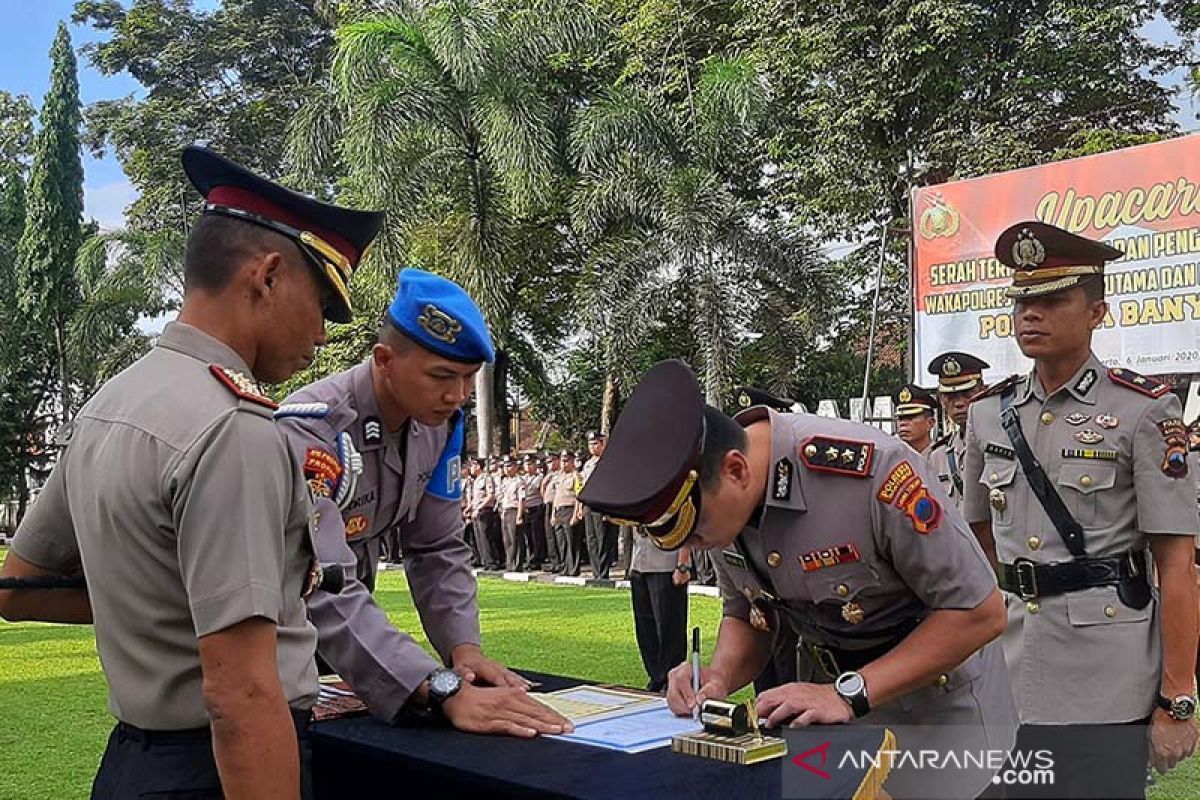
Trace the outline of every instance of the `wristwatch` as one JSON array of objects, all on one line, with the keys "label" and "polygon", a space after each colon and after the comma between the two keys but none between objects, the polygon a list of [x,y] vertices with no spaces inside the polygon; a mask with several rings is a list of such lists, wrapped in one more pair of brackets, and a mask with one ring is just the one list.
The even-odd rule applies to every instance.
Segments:
[{"label": "wristwatch", "polygon": [[865,681],[859,672],[849,671],[839,675],[834,684],[835,692],[850,706],[855,718],[860,718],[869,713],[871,709]]},{"label": "wristwatch", "polygon": [[462,677],[453,670],[445,668],[439,668],[432,671],[427,678],[429,684],[428,699],[430,709],[441,713],[443,704],[460,691],[462,684]]},{"label": "wristwatch", "polygon": [[1195,715],[1197,703],[1195,698],[1190,695],[1180,695],[1170,699],[1160,694],[1157,698],[1157,704],[1166,711],[1171,718],[1177,721],[1191,720]]}]

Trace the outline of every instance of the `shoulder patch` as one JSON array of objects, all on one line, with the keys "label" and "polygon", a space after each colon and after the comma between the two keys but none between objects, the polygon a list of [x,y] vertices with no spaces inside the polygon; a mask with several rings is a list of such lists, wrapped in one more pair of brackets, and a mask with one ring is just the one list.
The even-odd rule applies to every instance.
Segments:
[{"label": "shoulder patch", "polygon": [[314,497],[332,498],[336,492],[342,476],[343,468],[338,458],[326,450],[316,447],[310,447],[306,450],[303,468],[304,476]]},{"label": "shoulder patch", "polygon": [[426,493],[441,499],[455,501],[461,499],[462,492],[461,469],[461,453],[464,442],[464,415],[460,409],[449,422],[449,434],[440,457],[425,488]]},{"label": "shoulder patch", "polygon": [[869,475],[875,447],[874,443],[828,437],[818,435],[809,438],[799,446],[798,450],[802,463],[811,470],[820,471],[862,478]]},{"label": "shoulder patch", "polygon": [[309,403],[286,403],[278,406],[275,410],[273,415],[275,419],[292,418],[306,418],[323,419],[328,416],[330,409],[328,404],[323,402],[311,402]]},{"label": "shoulder patch", "polygon": [[1149,397],[1158,398],[1170,391],[1170,387],[1166,384],[1139,374],[1130,370],[1122,368],[1111,368],[1108,372],[1109,379],[1115,383],[1126,388],[1131,389]]},{"label": "shoulder patch", "polygon": [[211,373],[235,395],[242,399],[261,405],[274,410],[279,406],[275,401],[261,393],[257,384],[254,380],[240,372],[217,364],[210,364],[209,368]]},{"label": "shoulder patch", "polygon": [[1020,374],[1013,374],[1001,381],[987,388],[987,389],[971,398],[971,404],[987,397],[997,396],[1011,386],[1014,386],[1026,377]]}]

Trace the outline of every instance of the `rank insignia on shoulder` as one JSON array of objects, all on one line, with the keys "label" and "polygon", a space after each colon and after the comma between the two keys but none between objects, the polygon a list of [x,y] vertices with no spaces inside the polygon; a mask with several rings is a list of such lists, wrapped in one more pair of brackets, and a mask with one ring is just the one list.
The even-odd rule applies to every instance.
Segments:
[{"label": "rank insignia on shoulder", "polygon": [[829,548],[813,551],[799,555],[798,559],[803,571],[807,573],[816,571],[823,568],[835,566],[841,564],[858,562],[862,559],[856,544],[848,543]]},{"label": "rank insignia on shoulder", "polygon": [[1138,392],[1152,398],[1158,398],[1170,391],[1170,387],[1166,384],[1146,377],[1127,369],[1121,368],[1113,368],[1108,371],[1109,378],[1115,383]]},{"label": "rank insignia on shoulder", "polygon": [[775,464],[773,472],[772,492],[772,496],[775,500],[782,501],[786,501],[790,498],[792,479],[792,464],[787,458],[781,458]]},{"label": "rank insignia on shoulder", "polygon": [[261,393],[259,386],[253,379],[236,370],[216,364],[210,364],[209,368],[212,374],[234,394],[240,398],[274,410],[279,406],[275,401]]},{"label": "rank insignia on shoulder", "polygon": [[828,472],[861,478],[869,475],[875,447],[873,443],[819,436],[812,436],[797,448],[803,464],[811,470]]},{"label": "rank insignia on shoulder", "polygon": [[289,403],[280,405],[275,411],[273,415],[275,419],[294,418],[307,418],[322,419],[329,415],[329,407],[327,403],[321,402],[312,402],[310,403]]},{"label": "rank insignia on shoulder", "polygon": [[1088,368],[1083,374],[1073,387],[1076,393],[1082,395],[1086,395],[1094,385],[1096,383],[1097,375],[1095,370]]},{"label": "rank insignia on shoulder", "polygon": [[995,443],[986,443],[984,450],[985,454],[994,455],[1009,460],[1015,460],[1015,451],[1011,448]]},{"label": "rank insignia on shoulder", "polygon": [[334,455],[321,448],[309,447],[306,452],[303,468],[305,478],[314,497],[332,497],[336,491],[342,474],[342,466],[339,459]]}]

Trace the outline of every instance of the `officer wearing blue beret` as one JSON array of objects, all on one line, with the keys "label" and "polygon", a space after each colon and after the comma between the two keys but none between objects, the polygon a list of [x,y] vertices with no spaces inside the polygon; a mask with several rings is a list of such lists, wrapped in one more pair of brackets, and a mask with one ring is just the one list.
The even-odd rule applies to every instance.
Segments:
[{"label": "officer wearing blue beret", "polygon": [[[462,538],[460,454],[463,446],[463,408],[481,364],[494,361],[494,349],[482,314],[467,293],[452,281],[411,267],[400,272],[396,294],[380,325],[378,339],[367,362],[308,386],[289,396],[276,417],[308,479],[319,518],[314,542],[322,563],[341,563],[347,575],[341,595],[318,593],[309,602],[309,615],[319,631],[318,653],[356,690],[376,717],[390,722],[403,712],[428,709],[442,714],[460,730],[526,736],[564,731],[569,721],[527,696],[528,682],[482,654],[471,551]],[[407,634],[397,630],[371,597],[383,535],[397,528],[410,588],[429,640],[441,661],[434,660]]]}]

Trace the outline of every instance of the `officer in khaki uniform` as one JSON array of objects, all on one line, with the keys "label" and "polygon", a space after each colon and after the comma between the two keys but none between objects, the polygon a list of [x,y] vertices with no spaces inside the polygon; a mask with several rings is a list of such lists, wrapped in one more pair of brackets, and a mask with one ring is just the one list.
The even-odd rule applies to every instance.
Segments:
[{"label": "officer in khaki uniform", "polygon": [[[1200,531],[1178,400],[1166,386],[1125,369],[1107,369],[1090,350],[1092,331],[1105,321],[1104,263],[1122,256],[1120,251],[1039,222],[1023,222],[1006,229],[996,243],[996,258],[1015,272],[1010,289],[1017,344],[1036,363],[1029,376],[1012,376],[976,399],[969,411],[963,512],[994,556],[1007,603],[1008,625],[1003,641],[1022,722],[1022,745],[1057,747],[1055,796],[1142,797],[1147,756],[1145,723],[1152,717],[1152,763],[1165,770],[1194,748],[1192,669],[1196,643],[1196,593],[1191,571],[1193,535]],[[1046,727],[1081,723],[1110,726],[1093,742]],[[1158,574],[1159,591],[1152,591],[1151,570]],[[1034,487],[1042,482],[1049,488],[1040,499]]]},{"label": "officer in khaki uniform", "polygon": [[7,618],[95,623],[96,645],[109,686],[109,708],[117,720],[93,787],[93,798],[308,795],[306,728],[318,690],[313,655],[318,635],[306,618],[302,595],[315,587],[309,498],[301,471],[272,423],[273,403],[255,381],[280,382],[307,363],[324,339],[323,317],[347,323],[352,313],[345,283],[382,222],[382,214],[331,207],[273,184],[203,148],[190,147],[182,155],[185,172],[206,201],[204,216],[190,230],[184,268],[185,294],[178,320],[167,325],[151,352],[100,388],[73,420],[73,434],[43,491],[20,525],[3,575],[85,574],[88,589],[54,592],[0,591],[0,612]]},{"label": "officer in khaki uniform", "polygon": [[943,488],[961,510],[963,491],[962,472],[966,448],[965,437],[967,414],[972,397],[986,389],[981,372],[990,366],[981,359],[963,352],[947,352],[934,357],[927,370],[938,378],[938,399],[943,411],[943,420],[953,423],[952,429],[933,444],[929,458]]},{"label": "officer in khaki uniform", "polygon": [[[498,723],[501,706],[519,716],[522,729],[549,732],[542,706],[524,695],[529,683],[485,656],[481,650],[475,580],[470,568],[471,554],[461,535],[460,456],[463,443],[462,403],[468,398],[476,371],[495,356],[483,317],[469,297],[455,282],[412,267],[400,272],[396,294],[387,311],[369,361],[298,390],[275,415],[305,473],[315,498],[317,551],[322,561],[341,564],[348,578],[342,593],[313,597],[308,611],[320,634],[319,654],[351,685],[376,717],[387,722],[414,707],[434,707],[460,728],[482,732],[519,732]],[[424,629],[440,660],[433,659],[407,634],[396,629],[371,597],[383,535],[393,531],[404,552],[407,580]],[[439,682],[457,680],[450,667],[466,678],[449,695],[439,692]]]},{"label": "officer in khaki uniform", "polygon": [[577,502],[576,489],[578,478],[578,469],[582,464],[582,457],[569,451],[563,451],[561,455],[561,471],[553,481],[554,492],[553,503],[553,523],[555,540],[562,562],[562,573],[567,576],[576,577],[580,575],[583,546],[583,523],[576,518]]},{"label": "officer in khaki uniform", "polygon": [[892,399],[897,433],[898,437],[923,457],[929,459],[933,446],[933,433],[936,426],[936,416],[938,401],[931,392],[914,384],[905,384],[893,394]]},{"label": "officer in khaki uniform", "polygon": [[511,456],[505,456],[501,463],[503,475],[500,481],[498,503],[505,554],[505,566],[508,571],[518,571],[524,568],[526,556],[524,525],[521,513],[525,489],[524,478],[518,473],[519,462]]},{"label": "officer in khaki uniform", "polygon": [[[687,544],[716,550],[725,614],[710,667],[702,669],[700,695],[693,694],[691,664],[679,664],[669,676],[668,702],[676,714],[687,714],[702,699],[725,697],[751,681],[769,659],[774,627],[793,625],[810,656],[799,669],[801,680],[762,693],[757,702],[769,725],[856,722],[900,727],[897,745],[907,750],[1006,751],[1015,733],[1016,717],[998,637],[1003,627],[1003,607],[993,574],[975,538],[941,491],[925,462],[897,440],[871,427],[805,414],[780,414],[761,406],[744,410],[734,420],[704,404],[696,377],[681,361],[655,365],[640,381],[618,419],[607,450],[581,494],[581,501],[615,519],[645,526],[654,544],[669,551]],[[884,787],[894,797],[973,797],[991,783],[990,768],[924,772],[899,764]]]},{"label": "officer in khaki uniform", "polygon": [[561,473],[561,458],[559,454],[553,453],[546,456],[546,467],[540,479],[539,490],[542,498],[543,524],[545,546],[548,560],[548,570],[554,573],[562,573],[564,559],[555,537],[553,516],[554,512],[554,499],[558,477]]},{"label": "officer in khaki uniform", "polygon": [[472,487],[472,499],[470,511],[476,544],[480,554],[481,566],[488,570],[497,570],[501,567],[502,549],[495,546],[496,530],[498,524],[496,508],[496,491],[495,482],[492,476],[478,459],[473,459],[471,463]]}]

